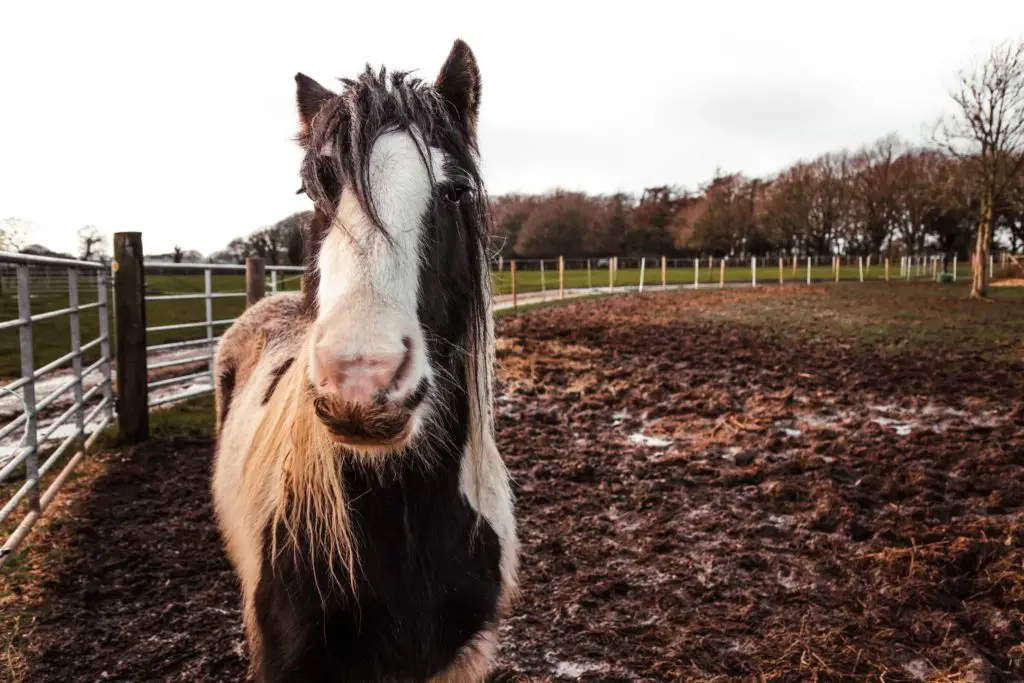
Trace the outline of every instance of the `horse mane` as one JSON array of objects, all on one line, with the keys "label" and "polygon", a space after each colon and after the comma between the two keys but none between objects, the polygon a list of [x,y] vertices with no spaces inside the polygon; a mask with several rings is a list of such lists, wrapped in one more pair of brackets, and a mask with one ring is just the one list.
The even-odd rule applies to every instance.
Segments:
[{"label": "horse mane", "polygon": [[[340,584],[338,568],[343,568],[354,590],[357,558],[342,471],[343,462],[340,449],[331,439],[326,427],[316,415],[307,377],[308,357],[303,344],[298,347],[296,358],[281,379],[269,402],[254,436],[252,450],[246,463],[245,492],[248,500],[259,500],[268,495],[275,503],[270,520],[271,565],[282,548],[279,530],[284,530],[284,539],[295,554],[302,548],[300,530],[304,530],[308,544],[309,561],[313,566],[319,557],[326,557],[329,575]],[[340,559],[342,567],[335,566]]]}]

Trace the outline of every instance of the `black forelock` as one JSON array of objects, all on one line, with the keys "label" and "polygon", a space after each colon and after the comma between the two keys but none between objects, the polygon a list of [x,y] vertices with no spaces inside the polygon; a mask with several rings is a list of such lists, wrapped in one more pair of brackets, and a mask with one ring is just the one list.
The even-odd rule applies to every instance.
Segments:
[{"label": "black forelock", "polygon": [[[383,231],[369,188],[369,157],[376,139],[389,131],[414,129],[422,139],[416,141],[443,150],[447,158],[449,177],[466,179],[475,190],[456,206],[450,206],[436,194],[423,219],[432,223],[421,275],[420,320],[454,348],[478,347],[485,342],[484,316],[489,315],[490,283],[484,267],[489,222],[486,190],[479,169],[475,137],[433,86],[402,71],[374,70],[369,67],[356,79],[340,79],[344,89],[320,109],[302,142],[306,149],[302,170],[304,189],[317,206],[306,257],[309,290],[306,298],[308,307],[316,306],[316,262],[323,237],[331,228],[342,186],[350,183],[368,217]],[[334,152],[327,157],[319,153],[328,143]],[[426,163],[426,150],[421,148],[425,166],[432,173],[432,166]]]},{"label": "black forelock", "polygon": [[[333,215],[342,186],[347,182],[351,185],[368,216],[380,227],[380,220],[369,191],[369,157],[375,141],[389,131],[415,129],[417,142],[442,149],[461,174],[467,174],[475,186],[483,189],[475,157],[476,145],[473,135],[447,105],[433,86],[402,71],[390,72],[383,68],[375,71],[368,65],[358,79],[340,78],[344,87],[341,93],[324,104],[301,141],[307,150],[302,169],[303,187],[312,200],[328,214]],[[427,164],[426,149],[420,149],[427,171],[432,172],[431,164]],[[319,152],[329,145],[334,152],[327,157]]]}]

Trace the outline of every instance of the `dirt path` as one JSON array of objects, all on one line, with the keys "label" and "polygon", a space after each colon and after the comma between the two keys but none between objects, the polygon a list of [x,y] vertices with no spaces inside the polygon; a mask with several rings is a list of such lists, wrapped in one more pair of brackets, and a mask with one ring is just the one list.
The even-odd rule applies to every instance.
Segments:
[{"label": "dirt path", "polygon": [[[1024,378],[1020,363],[987,365],[975,354],[928,349],[885,354],[822,339],[809,346],[700,316],[694,296],[664,294],[655,317],[644,299],[629,297],[581,303],[500,322],[499,441],[516,481],[523,542],[523,599],[505,630],[500,680],[687,681],[1011,681],[1024,679]],[[57,536],[63,549],[36,589],[50,607],[37,623],[27,655],[25,681],[240,681],[245,670],[235,583],[218,543],[208,501],[209,440],[199,436],[150,445],[111,459],[89,494],[74,504]]]}]

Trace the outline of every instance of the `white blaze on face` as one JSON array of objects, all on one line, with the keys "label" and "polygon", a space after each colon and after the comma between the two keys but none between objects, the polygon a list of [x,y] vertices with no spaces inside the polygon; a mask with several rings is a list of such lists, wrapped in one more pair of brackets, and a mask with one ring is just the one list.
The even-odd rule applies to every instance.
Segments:
[{"label": "white blaze on face", "polygon": [[[373,203],[386,235],[372,221],[363,209],[350,182],[344,185],[333,224],[322,244],[318,258],[319,278],[316,347],[339,359],[367,358],[405,353],[405,338],[411,341],[412,366],[392,396],[400,398],[412,391],[429,372],[425,345],[417,316],[421,243],[426,213],[434,188],[424,160],[431,162],[435,183],[444,181],[443,151],[418,144],[408,131],[393,131],[380,136],[371,150],[368,177]],[[318,363],[310,362],[315,376]],[[314,384],[320,384],[319,377],[313,376]]]}]

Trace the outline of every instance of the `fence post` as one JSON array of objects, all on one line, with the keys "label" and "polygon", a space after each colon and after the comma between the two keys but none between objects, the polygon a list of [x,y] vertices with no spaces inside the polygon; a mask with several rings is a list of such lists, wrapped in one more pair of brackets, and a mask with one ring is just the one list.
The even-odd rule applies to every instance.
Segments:
[{"label": "fence post", "polygon": [[885,281],[888,282],[890,281],[890,258],[887,256],[885,259]]},{"label": "fence post", "polygon": [[110,334],[108,320],[108,276],[105,269],[100,269],[97,273],[99,333],[101,340],[100,347],[101,357],[106,360],[101,364],[102,369],[104,386],[103,395],[107,402],[105,411],[108,421],[112,421],[114,417],[114,395],[112,381],[112,375],[110,347]]},{"label": "fence post", "polygon": [[24,448],[29,449],[25,462],[25,471],[26,483],[34,480],[27,497],[30,512],[40,513],[40,486],[38,470],[37,421],[35,392],[33,331],[31,322],[30,267],[26,264],[19,264],[17,268],[18,317],[28,322],[19,328],[20,355],[22,376],[27,381],[21,392],[25,408],[26,419]]},{"label": "fence post", "polygon": [[842,264],[842,260],[840,256],[834,256],[834,270],[835,282],[839,283],[840,277]]},{"label": "fence post", "polygon": [[723,257],[720,261],[720,289],[724,288],[725,276],[725,258]]},{"label": "fence post", "polygon": [[[540,258],[540,269],[541,289],[542,293],[546,293],[546,283],[544,265],[544,260]],[[541,298],[546,298],[545,296]]]},{"label": "fence post", "polygon": [[517,300],[516,277],[516,260],[512,259],[510,262],[511,288],[513,311],[517,313]]},{"label": "fence post", "polygon": [[807,284],[810,285],[812,281],[812,260],[809,255],[807,258]]},{"label": "fence post", "polygon": [[205,311],[206,317],[206,334],[208,341],[208,351],[209,355],[208,366],[211,386],[216,386],[215,381],[215,348],[213,342],[213,323],[212,300],[212,276],[211,269],[208,268],[204,270]]},{"label": "fence post", "polygon": [[564,257],[559,255],[559,260],[558,264],[559,268],[559,298],[563,300],[565,296],[564,285]]},{"label": "fence post", "polygon": [[263,259],[258,257],[247,257],[246,262],[246,304],[247,308],[254,305],[265,296],[265,263]]},{"label": "fence post", "polygon": [[646,257],[642,257],[641,262],[640,271],[639,292],[643,292],[644,283],[645,275],[645,269]]},{"label": "fence post", "polygon": [[144,291],[145,281],[142,240],[140,232],[120,232],[114,234],[114,287],[116,338],[116,362],[118,430],[120,442],[130,444],[146,441],[149,437],[145,297]]},{"label": "fence post", "polygon": [[609,257],[608,262],[609,288],[609,292],[614,292],[614,257]]},{"label": "fence post", "polygon": [[859,272],[859,278],[860,284],[864,282],[864,256],[859,256],[858,264]]},{"label": "fence post", "polygon": [[780,256],[779,259],[779,281],[780,285],[784,284],[784,257]]},{"label": "fence post", "polygon": [[990,253],[989,257],[989,280],[994,279],[994,255]]},{"label": "fence post", "polygon": [[958,254],[954,254],[953,261],[953,274],[952,279],[955,283],[957,280],[957,264]]},{"label": "fence post", "polygon": [[694,286],[695,290],[699,288],[699,261],[700,263],[699,257],[694,259]]},{"label": "fence post", "polygon": [[71,342],[71,350],[75,354],[72,359],[72,371],[74,382],[73,393],[76,406],[76,430],[78,438],[85,434],[85,408],[83,400],[83,388],[81,342],[81,331],[79,307],[79,288],[78,271],[74,268],[68,268],[69,307],[71,311],[69,315],[69,322]]},{"label": "fence post", "polygon": [[752,286],[756,288],[757,282],[757,261],[756,257],[751,257],[752,275]]},{"label": "fence post", "polygon": [[588,290],[593,288],[592,280],[591,259],[587,258],[587,268]]},{"label": "fence post", "polygon": [[661,260],[661,270],[662,290],[667,289],[667,284],[666,257],[662,255]]}]

